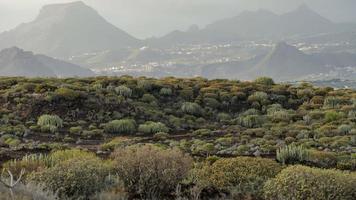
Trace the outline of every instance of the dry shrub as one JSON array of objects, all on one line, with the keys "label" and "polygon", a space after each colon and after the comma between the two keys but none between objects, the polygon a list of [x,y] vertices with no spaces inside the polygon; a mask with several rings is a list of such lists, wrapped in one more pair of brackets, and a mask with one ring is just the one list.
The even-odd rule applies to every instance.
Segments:
[{"label": "dry shrub", "polygon": [[190,156],[184,154],[177,149],[172,149],[164,150],[151,145],[146,145],[142,146],[133,146],[122,149],[117,149],[112,155],[115,161],[116,166],[115,167],[117,173],[124,183],[124,185],[130,194],[137,195],[142,198],[147,199],[159,198],[170,195],[174,191],[176,187],[187,175],[192,165],[192,160]]}]

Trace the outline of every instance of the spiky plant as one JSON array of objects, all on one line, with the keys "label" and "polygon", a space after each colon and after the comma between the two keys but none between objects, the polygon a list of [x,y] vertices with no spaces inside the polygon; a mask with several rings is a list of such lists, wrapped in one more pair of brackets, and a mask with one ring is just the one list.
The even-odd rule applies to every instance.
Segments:
[{"label": "spiky plant", "polygon": [[302,163],[308,160],[309,154],[308,150],[305,147],[301,146],[297,146],[293,144],[286,146],[279,149],[277,151],[276,160],[285,165],[286,164],[293,164]]},{"label": "spiky plant", "polygon": [[120,120],[115,120],[110,122],[105,125],[104,129],[107,133],[116,134],[131,134],[135,132],[136,130],[136,123],[134,120],[130,119],[122,119]]},{"label": "spiky plant", "polygon": [[119,95],[129,98],[127,97],[131,97],[132,93],[132,90],[129,88],[125,86],[119,86],[115,88],[115,92]]},{"label": "spiky plant", "polygon": [[140,125],[138,131],[147,134],[153,134],[161,132],[167,133],[169,130],[166,126],[166,125],[160,122],[145,122],[147,123],[143,124]]},{"label": "spiky plant", "polygon": [[181,109],[184,113],[192,115],[197,115],[201,114],[202,108],[196,103],[188,102],[184,102],[181,108]]},{"label": "spiky plant", "polygon": [[49,115],[48,114],[40,116],[38,120],[37,125],[40,126],[42,131],[45,132],[50,131],[48,132],[54,133],[58,131],[58,129],[63,127],[63,121],[59,116],[55,115]]}]

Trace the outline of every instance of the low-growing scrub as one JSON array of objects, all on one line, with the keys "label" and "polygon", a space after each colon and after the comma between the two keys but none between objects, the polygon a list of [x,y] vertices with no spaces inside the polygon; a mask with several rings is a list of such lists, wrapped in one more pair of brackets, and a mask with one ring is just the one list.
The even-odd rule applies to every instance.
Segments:
[{"label": "low-growing scrub", "polygon": [[107,133],[116,134],[131,134],[135,132],[136,130],[136,124],[134,120],[128,119],[123,119],[121,120],[115,120],[110,122],[106,124],[104,128]]},{"label": "low-growing scrub", "polygon": [[146,122],[145,124],[141,124],[138,129],[139,132],[146,134],[153,134],[161,132],[169,132],[169,130],[166,126],[166,125],[160,122]]},{"label": "low-growing scrub", "polygon": [[325,200],[353,200],[356,196],[356,174],[354,173],[344,172],[336,170],[326,170],[300,166],[292,166],[285,169],[273,179],[268,181],[265,185],[263,190],[264,192],[264,197],[268,200],[287,200],[302,199]]},{"label": "low-growing scrub", "polygon": [[201,167],[195,170],[194,175],[196,178],[196,182],[200,187],[207,188],[212,187],[229,193],[235,197],[233,198],[260,198],[262,195],[262,187],[267,180],[276,176],[281,171],[282,167],[277,163],[268,159],[259,158],[237,157],[238,158],[224,159],[220,159],[212,163],[208,162]]}]

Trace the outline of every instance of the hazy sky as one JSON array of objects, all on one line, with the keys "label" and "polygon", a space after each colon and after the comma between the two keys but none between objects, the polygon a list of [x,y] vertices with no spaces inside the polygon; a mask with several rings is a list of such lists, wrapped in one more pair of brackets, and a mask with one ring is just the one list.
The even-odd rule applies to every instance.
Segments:
[{"label": "hazy sky", "polygon": [[[209,23],[222,18],[235,16],[240,12],[244,10],[254,10],[262,8],[270,10],[279,13],[285,12],[295,8],[304,2],[316,11],[334,21],[351,22],[356,22],[356,0],[82,0],[87,4],[91,6],[95,9],[111,23],[137,37],[142,38],[153,36],[159,36],[176,29],[184,30],[192,24],[196,24],[203,26]],[[0,0],[0,32],[9,29],[23,22],[28,22],[34,19],[38,13],[39,9],[45,4],[66,2],[70,2],[74,0]]]}]

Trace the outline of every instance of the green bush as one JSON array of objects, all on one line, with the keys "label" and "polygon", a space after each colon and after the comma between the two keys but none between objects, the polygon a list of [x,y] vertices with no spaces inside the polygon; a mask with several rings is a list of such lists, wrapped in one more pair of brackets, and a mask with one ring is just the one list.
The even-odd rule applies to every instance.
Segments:
[{"label": "green bush", "polygon": [[262,125],[265,121],[264,117],[259,115],[248,115],[246,116],[242,116],[237,119],[238,123],[239,124],[244,127],[249,128],[258,128],[262,126]]},{"label": "green bush", "polygon": [[255,80],[253,81],[258,84],[270,86],[275,84],[272,78],[266,77],[260,77]]},{"label": "green bush", "polygon": [[77,91],[71,90],[73,89],[62,87],[64,88],[60,88],[55,91],[55,94],[58,96],[67,100],[74,100],[80,97],[80,93]]},{"label": "green bush", "polygon": [[263,92],[256,92],[254,93],[248,97],[248,101],[251,102],[257,102],[261,105],[265,105],[268,104],[269,100],[268,100],[269,98],[267,93]]},{"label": "green bush", "polygon": [[122,97],[127,97],[127,98],[131,97],[132,93],[132,90],[129,88],[125,86],[119,86],[115,88],[115,92],[119,95],[124,96]]},{"label": "green bush", "polygon": [[351,125],[343,124],[344,125],[340,125],[338,128],[338,129],[340,132],[341,133],[346,135],[347,134],[351,132],[352,128],[352,126]]},{"label": "green bush", "polygon": [[220,122],[229,122],[227,121],[231,120],[231,116],[227,113],[219,113],[217,116],[217,120]]},{"label": "green bush", "polygon": [[308,160],[309,157],[309,153],[307,149],[302,146],[290,145],[288,145],[277,150],[277,153],[276,158],[280,163],[285,164],[292,164],[303,163]]},{"label": "green bush", "polygon": [[193,172],[196,179],[196,183],[201,187],[206,188],[213,187],[220,190],[233,191],[238,191],[239,194],[235,195],[240,195],[239,199],[244,199],[244,197],[253,196],[257,198],[262,196],[262,188],[264,184],[267,180],[276,176],[280,172],[282,168],[279,164],[272,160],[268,159],[259,158],[239,157],[234,158],[226,159],[220,159],[214,162],[213,164],[207,163]]},{"label": "green bush", "polygon": [[181,109],[184,113],[192,115],[196,115],[196,116],[201,114],[202,110],[202,109],[199,104],[190,102],[186,102],[182,105]]},{"label": "green bush", "polygon": [[164,140],[168,138],[169,136],[169,134],[164,132],[159,132],[155,134],[154,133],[154,138],[160,140]]},{"label": "green bush", "polygon": [[37,125],[40,126],[42,131],[49,131],[52,133],[54,133],[58,131],[58,129],[63,127],[63,121],[59,116],[55,115],[41,115],[38,120]]},{"label": "green bush", "polygon": [[157,147],[146,145],[141,147],[137,146],[128,147],[124,149],[119,149],[113,153],[112,157],[115,159],[115,168],[118,175],[124,183],[127,190],[132,194],[139,195],[141,199],[161,199],[166,196],[171,194],[175,190],[177,186],[187,175],[192,165],[192,159],[178,150],[174,149],[163,150]]},{"label": "green bush", "polygon": [[285,169],[274,178],[268,181],[263,188],[264,194],[266,200],[291,200],[302,199],[325,200],[354,200],[356,196],[356,173],[349,173],[336,170],[326,170],[301,166],[292,166]]},{"label": "green bush", "polygon": [[147,134],[153,134],[161,132],[165,132],[165,133],[169,132],[169,130],[166,125],[160,122],[146,122],[145,124],[141,124],[138,129],[139,132]]},{"label": "green bush", "polygon": [[197,129],[199,130],[195,130],[192,134],[194,136],[207,137],[212,136],[213,132],[209,129]]},{"label": "green bush", "polygon": [[52,162],[50,157],[42,154],[35,154],[31,155],[27,155],[20,159],[17,159],[9,161],[3,164],[2,168],[8,170],[10,170],[15,177],[19,177],[21,170],[25,170],[25,177],[29,174],[33,172],[36,172],[44,169],[50,166]]},{"label": "green bush", "polygon": [[144,94],[141,99],[142,102],[149,103],[156,102],[157,100],[153,95],[149,94]]},{"label": "green bush", "polygon": [[88,199],[97,192],[101,191],[105,186],[105,179],[108,174],[109,170],[103,163],[103,161],[97,158],[80,157],[76,157],[62,162],[56,165],[41,172],[37,173],[33,175],[33,180],[39,183],[44,184],[46,190],[52,191],[57,194],[62,199]]},{"label": "green bush", "polygon": [[309,153],[308,159],[307,160],[309,163],[310,164],[316,167],[325,168],[335,168],[337,164],[338,160],[337,156],[335,153],[331,152],[327,152],[314,150],[310,150]]},{"label": "green bush", "polygon": [[89,159],[96,158],[95,154],[87,151],[85,151],[78,149],[70,149],[66,150],[61,150],[55,151],[50,154],[49,153],[48,162],[51,167],[67,160],[78,158],[87,158]]},{"label": "green bush", "polygon": [[105,133],[106,132],[112,134],[131,134],[135,132],[136,130],[136,123],[134,120],[128,119],[122,119],[120,120],[115,120],[108,123],[104,126]]},{"label": "green bush", "polygon": [[329,108],[336,108],[340,105],[341,101],[339,98],[335,97],[327,97],[324,101],[324,107]]},{"label": "green bush", "polygon": [[83,132],[83,128],[81,126],[77,126],[75,127],[71,127],[69,130],[70,134],[79,135]]},{"label": "green bush", "polygon": [[171,88],[162,88],[160,91],[160,95],[165,96],[171,96],[173,93]]},{"label": "green bush", "polygon": [[342,118],[343,117],[342,113],[337,112],[333,111],[329,111],[331,112],[327,112],[325,115],[325,119],[327,122],[331,122],[336,121]]}]

